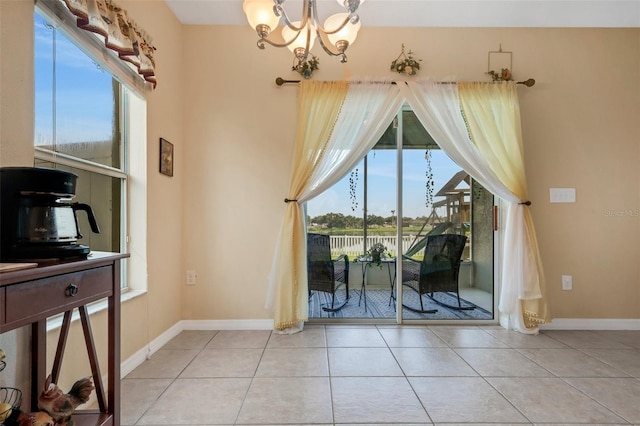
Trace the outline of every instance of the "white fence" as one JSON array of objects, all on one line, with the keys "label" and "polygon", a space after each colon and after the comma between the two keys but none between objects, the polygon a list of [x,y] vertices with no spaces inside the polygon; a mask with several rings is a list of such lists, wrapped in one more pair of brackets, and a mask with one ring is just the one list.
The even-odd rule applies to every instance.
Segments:
[{"label": "white fence", "polygon": [[[330,237],[332,256],[337,256],[341,254],[346,254],[351,258],[364,255],[364,236],[332,235]],[[381,236],[375,235],[373,236],[367,236],[367,242],[366,247],[369,248],[374,244],[381,243],[387,248],[387,252],[394,256],[397,254],[397,236]],[[402,244],[401,253],[407,252],[415,238],[413,235],[407,235],[402,237]]]}]

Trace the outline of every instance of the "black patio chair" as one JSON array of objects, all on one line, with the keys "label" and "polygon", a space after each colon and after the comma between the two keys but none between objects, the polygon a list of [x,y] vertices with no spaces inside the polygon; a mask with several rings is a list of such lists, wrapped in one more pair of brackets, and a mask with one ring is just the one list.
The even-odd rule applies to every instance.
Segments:
[{"label": "black patio chair", "polygon": [[[330,235],[307,233],[307,257],[309,298],[311,298],[311,291],[317,291],[332,294],[331,307],[323,306],[322,309],[328,312],[335,312],[343,308],[349,299],[349,259],[347,255],[343,254],[335,259],[331,259]],[[336,306],[336,292],[343,284],[345,288],[345,300],[340,304]]]},{"label": "black patio chair", "polygon": [[[426,295],[440,305],[457,310],[471,310],[476,306],[463,306],[460,301],[458,278],[462,255],[467,239],[465,235],[451,234],[428,235],[426,242],[422,261],[416,260],[403,254],[402,284],[417,292],[420,302],[420,309],[404,305],[403,306],[412,311],[422,313],[436,313],[437,309],[425,310],[422,296]],[[458,306],[448,304],[434,297],[436,292],[455,293],[457,297]]]}]

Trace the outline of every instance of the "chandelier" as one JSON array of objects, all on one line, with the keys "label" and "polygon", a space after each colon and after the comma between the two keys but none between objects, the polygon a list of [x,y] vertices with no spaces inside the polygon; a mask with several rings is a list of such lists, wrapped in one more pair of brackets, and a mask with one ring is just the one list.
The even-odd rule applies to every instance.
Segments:
[{"label": "chandelier", "polygon": [[[244,0],[243,10],[251,27],[255,29],[259,37],[257,44],[258,48],[265,49],[265,43],[278,47],[288,47],[294,54],[298,62],[296,67],[302,67],[307,60],[310,50],[317,39],[326,53],[331,56],[340,56],[342,64],[347,62],[346,50],[355,41],[360,25],[359,17],[356,12],[359,6],[364,0],[335,0],[348,11],[332,15],[320,26],[316,4],[318,0],[303,0],[302,17],[300,21],[291,21],[284,8],[285,0]],[[271,35],[273,30],[278,26],[281,17],[284,21],[281,29],[282,42],[274,40]]]}]

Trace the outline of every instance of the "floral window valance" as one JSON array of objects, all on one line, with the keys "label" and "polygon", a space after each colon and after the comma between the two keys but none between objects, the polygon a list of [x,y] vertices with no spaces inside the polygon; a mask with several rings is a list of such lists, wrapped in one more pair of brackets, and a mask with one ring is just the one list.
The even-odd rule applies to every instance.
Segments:
[{"label": "floral window valance", "polygon": [[126,11],[110,0],[63,0],[67,7],[77,19],[77,27],[96,33],[104,37],[104,42],[106,47],[116,52],[121,59],[133,65],[141,76],[155,88],[157,83],[156,79],[154,54],[155,48],[151,43],[151,39],[133,20],[129,18]]}]

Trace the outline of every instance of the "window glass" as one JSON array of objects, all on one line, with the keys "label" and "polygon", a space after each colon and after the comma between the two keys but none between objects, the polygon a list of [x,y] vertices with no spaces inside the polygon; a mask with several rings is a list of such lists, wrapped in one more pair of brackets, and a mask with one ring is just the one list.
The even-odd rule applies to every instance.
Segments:
[{"label": "window glass", "polygon": [[42,17],[36,14],[35,23],[35,146],[111,167],[121,168],[121,160],[118,115],[120,85],[117,81]]},{"label": "window glass", "polygon": [[350,173],[319,196],[307,203],[307,228],[311,232],[331,235],[331,246],[332,256],[336,257],[342,254],[346,254],[352,259],[364,254],[363,225],[364,203],[363,199],[364,193],[363,179],[364,175],[364,160],[361,160],[358,164]]},{"label": "window glass", "polygon": [[70,167],[36,159],[34,166],[61,169],[77,175],[76,195],[72,201],[87,204],[91,207],[100,230],[100,234],[92,232],[86,214],[80,211],[76,212],[78,228],[82,237],[77,243],[89,246],[93,251],[120,252],[122,230],[120,221],[121,217],[121,179],[90,172],[79,168]]}]

